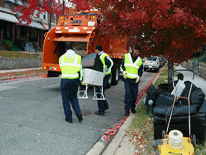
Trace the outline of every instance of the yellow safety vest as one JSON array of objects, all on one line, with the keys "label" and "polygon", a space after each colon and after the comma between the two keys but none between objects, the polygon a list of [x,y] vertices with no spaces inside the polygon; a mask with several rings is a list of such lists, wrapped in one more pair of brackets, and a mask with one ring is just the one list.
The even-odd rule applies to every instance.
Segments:
[{"label": "yellow safety vest", "polygon": [[62,55],[59,59],[59,67],[60,65],[62,75],[61,76],[62,79],[75,79],[79,78],[79,76],[78,72],[80,72],[81,77],[80,78],[81,81],[83,79],[83,75],[81,61],[81,56],[80,56],[76,54],[73,57],[69,58],[64,54],[65,55]]},{"label": "yellow safety vest", "polygon": [[131,55],[131,53],[127,53],[129,54],[125,54],[124,59],[124,65],[127,72],[126,77],[130,79],[136,79],[138,75],[138,70],[139,68],[142,64],[142,60],[139,56],[137,59],[133,64],[133,61]]},{"label": "yellow safety vest", "polygon": [[111,73],[111,69],[113,65],[113,61],[112,60],[109,56],[108,54],[104,53],[103,52],[100,56],[100,60],[102,61],[103,65],[103,70],[108,67],[107,66],[105,63],[105,57],[108,56],[106,57],[110,60],[111,64],[110,68],[108,68],[108,72],[107,70],[106,75],[112,74]]}]

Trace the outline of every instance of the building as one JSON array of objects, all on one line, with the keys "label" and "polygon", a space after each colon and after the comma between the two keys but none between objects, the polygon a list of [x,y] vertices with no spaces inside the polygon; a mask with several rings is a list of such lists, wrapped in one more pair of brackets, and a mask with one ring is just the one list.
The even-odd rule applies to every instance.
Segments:
[{"label": "building", "polygon": [[[25,38],[27,41],[27,43],[31,42],[36,41],[41,49],[43,48],[44,33],[48,31],[48,21],[49,23],[48,13],[40,14],[39,17],[32,17],[32,22],[28,26],[24,26],[25,23],[21,22],[19,25],[19,21],[18,17],[20,16],[20,13],[16,13],[12,12],[17,5],[22,4],[22,0],[0,0],[0,21],[1,39],[12,40],[14,43],[17,38]],[[51,15],[51,27],[54,27],[56,24],[56,19],[57,21],[56,15]]]}]

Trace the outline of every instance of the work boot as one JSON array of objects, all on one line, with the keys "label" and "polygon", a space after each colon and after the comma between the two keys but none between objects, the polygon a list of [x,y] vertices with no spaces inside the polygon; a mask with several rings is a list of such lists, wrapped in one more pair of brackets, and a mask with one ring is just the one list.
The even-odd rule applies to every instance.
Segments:
[{"label": "work boot", "polygon": [[104,112],[96,111],[95,114],[97,115],[104,116]]},{"label": "work boot", "polygon": [[106,107],[105,105],[105,111],[109,109],[109,108],[108,104]]},{"label": "work boot", "polygon": [[125,114],[125,116],[129,116],[129,111],[126,111]]},{"label": "work boot", "polygon": [[68,119],[69,118],[65,118],[65,122],[66,121],[69,123],[73,123],[73,121]]},{"label": "work boot", "polygon": [[137,111],[133,108],[131,108],[131,111],[134,115],[136,112]]},{"label": "work boot", "polygon": [[82,114],[79,114],[77,117],[80,123],[83,119]]}]

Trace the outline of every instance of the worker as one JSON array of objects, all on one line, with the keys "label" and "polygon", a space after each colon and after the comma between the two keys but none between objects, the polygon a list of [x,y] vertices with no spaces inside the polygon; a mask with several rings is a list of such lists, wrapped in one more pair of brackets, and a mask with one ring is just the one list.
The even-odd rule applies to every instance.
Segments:
[{"label": "worker", "polygon": [[[103,65],[103,71],[105,74],[103,81],[103,90],[104,98],[105,96],[105,94],[104,94],[106,87],[108,83],[108,81],[111,76],[111,71],[113,64],[113,62],[111,58],[110,58],[108,54],[104,53],[104,51],[102,51],[102,47],[101,45],[97,45],[95,48],[95,52],[100,56],[100,59]],[[105,110],[109,109],[109,106],[107,100],[106,102],[106,97],[105,100],[97,100],[98,104],[98,111],[95,112],[96,116],[97,115],[103,116],[105,112]],[[96,87],[96,91],[97,93],[100,92],[100,87]],[[97,96],[99,99],[101,95],[99,94]]]},{"label": "worker", "polygon": [[70,123],[73,123],[72,117],[71,104],[80,123],[83,119],[80,108],[77,96],[77,92],[79,84],[86,85],[85,81],[83,81],[83,74],[81,60],[81,56],[78,55],[72,50],[73,46],[72,42],[68,42],[65,44],[66,48],[66,53],[62,55],[59,59],[59,63],[61,70],[62,75],[61,76],[61,84],[60,82],[61,89],[62,101],[63,103],[64,113],[66,117],[65,120],[66,121]]},{"label": "worker", "polygon": [[124,81],[125,93],[125,97],[124,101],[125,107],[125,116],[129,116],[130,108],[131,110],[131,111],[134,115],[136,112],[135,107],[137,106],[135,105],[138,93],[138,85],[141,77],[143,73],[143,65],[142,60],[139,55],[141,50],[140,45],[135,45],[134,50],[131,52],[124,55],[124,58],[121,65],[121,71],[123,72],[123,76],[122,80]]}]

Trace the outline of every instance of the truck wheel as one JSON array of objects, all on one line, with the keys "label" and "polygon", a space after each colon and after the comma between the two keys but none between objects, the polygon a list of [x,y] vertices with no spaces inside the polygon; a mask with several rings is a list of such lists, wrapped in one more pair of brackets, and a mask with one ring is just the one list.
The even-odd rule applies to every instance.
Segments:
[{"label": "truck wheel", "polygon": [[108,81],[108,83],[106,87],[106,88],[110,88],[112,84],[112,73],[111,76]]},{"label": "truck wheel", "polygon": [[119,74],[119,68],[118,64],[115,63],[113,66],[112,71],[112,83],[113,85],[117,85],[118,84],[119,76],[120,72]]}]

